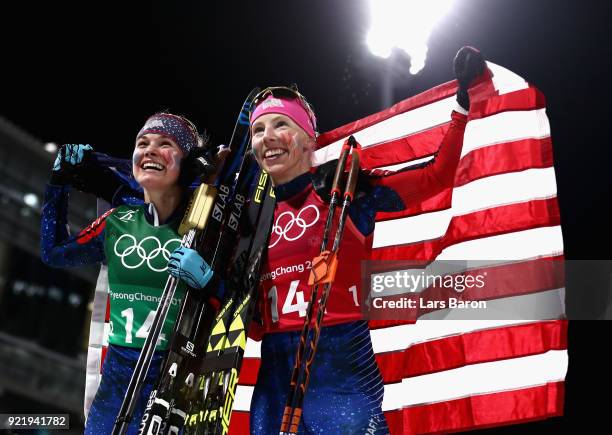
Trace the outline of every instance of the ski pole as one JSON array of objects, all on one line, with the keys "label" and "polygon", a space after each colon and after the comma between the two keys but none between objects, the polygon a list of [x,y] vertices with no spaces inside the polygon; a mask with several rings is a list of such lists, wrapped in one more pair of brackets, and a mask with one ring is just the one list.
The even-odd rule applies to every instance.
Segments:
[{"label": "ski pole", "polygon": [[[313,287],[306,314],[296,354],[296,359],[292,375],[281,427],[280,434],[293,434],[297,432],[301,417],[302,405],[309,378],[309,372],[316,349],[321,324],[325,309],[328,294],[331,287],[337,266],[337,255],[349,207],[353,196],[358,175],[360,160],[359,145],[351,135],[344,144],[338,163],[332,187],[330,204],[319,256],[314,260],[309,282]],[[352,157],[350,170],[344,191],[344,200],[331,253],[326,250],[335,212],[336,205],[340,192],[340,184],[349,151]],[[311,330],[310,325],[316,304],[319,284],[325,283],[323,295],[319,304],[313,337],[310,346],[310,356],[306,361],[305,371],[303,373],[304,357]],[[317,269],[323,265],[324,274],[317,277]]]},{"label": "ski pole", "polygon": [[[318,293],[318,284],[315,284],[309,301],[297,351],[295,364],[293,370],[283,418],[283,425],[286,419],[288,413],[292,409],[291,405],[294,401],[303,363],[304,354],[310,329],[310,325],[316,304],[316,300]],[[352,136],[344,142],[336,168],[336,170],[332,185],[331,196],[320,252],[321,255],[327,248],[328,239],[336,209],[341,187],[340,186],[344,172],[348,155],[351,151],[354,143],[354,138]]]},{"label": "ski pole", "polygon": [[327,262],[326,275],[315,277],[316,282],[324,283],[324,290],[319,304],[316,322],[313,331],[313,337],[310,341],[310,350],[308,358],[306,360],[305,374],[303,385],[298,391],[298,395],[296,401],[296,409],[302,409],[305,394],[310,377],[310,370],[316,353],[327,302],[334,279],[337,268],[338,255],[349,207],[353,199],[358,176],[360,160],[360,149],[354,148],[352,152],[352,158],[351,167],[347,182],[347,187],[344,193],[344,200],[339,220],[339,225],[336,233],[331,255]]}]

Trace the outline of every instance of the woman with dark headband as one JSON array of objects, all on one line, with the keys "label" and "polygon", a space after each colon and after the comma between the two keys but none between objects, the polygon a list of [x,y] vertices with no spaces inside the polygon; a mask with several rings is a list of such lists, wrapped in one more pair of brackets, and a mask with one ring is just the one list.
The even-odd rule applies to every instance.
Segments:
[{"label": "woman with dark headband", "polygon": [[[262,283],[258,300],[262,321],[257,332],[263,335],[261,347],[261,364],[251,403],[251,434],[273,434],[279,431],[308,301],[311,295],[308,266],[313,258],[319,254],[335,160],[312,170],[312,158],[316,145],[316,120],[310,105],[294,88],[267,88],[257,97],[251,119],[252,147],[258,163],[272,178],[277,201],[273,227],[266,260],[262,270]],[[338,270],[331,290],[303,407],[300,433],[325,434],[386,434],[388,430],[382,410],[384,387],[380,372],[375,360],[367,322],[363,320],[358,302],[361,289],[361,260],[370,258],[376,211],[398,211],[451,185],[460,156],[469,103],[467,89],[472,80],[485,71],[483,56],[475,49],[464,47],[455,57],[455,69],[460,85],[457,99],[460,104],[452,114],[452,120],[435,159],[418,168],[394,172],[386,171],[384,175],[362,174],[357,193],[351,206],[340,249]]]},{"label": "woman with dark headband", "polygon": [[153,383],[156,379],[186,287],[203,288],[212,276],[212,270],[194,250],[180,247],[181,239],[177,232],[189,199],[189,184],[195,177],[192,168],[193,159],[204,144],[194,125],[185,118],[167,113],[160,113],[150,117],[137,135],[132,160],[133,176],[143,189],[145,205],[122,205],[109,211],[98,218],[88,227],[75,236],[70,236],[66,230],[68,198],[75,167],[79,166],[93,150],[89,145],[66,145],[59,151],[45,195],[42,216],[41,241],[41,255],[44,262],[52,267],[68,267],[106,261],[108,265],[108,276],[110,308],[110,330],[108,350],[104,361],[102,379],[88,415],[85,434],[110,434],[134,367],[155,314],[159,299],[169,274],[181,279],[167,319],[162,331],[145,385],[142,390],[128,433],[136,433]]}]

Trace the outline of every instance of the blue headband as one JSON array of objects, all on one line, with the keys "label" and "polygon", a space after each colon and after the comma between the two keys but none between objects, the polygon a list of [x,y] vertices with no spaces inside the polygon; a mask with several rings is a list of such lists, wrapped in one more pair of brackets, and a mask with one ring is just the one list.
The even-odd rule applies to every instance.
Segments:
[{"label": "blue headband", "polygon": [[137,138],[149,133],[160,134],[168,137],[175,141],[182,151],[186,154],[193,148],[198,147],[198,141],[197,134],[185,120],[178,116],[166,113],[160,113],[149,117],[137,136]]}]

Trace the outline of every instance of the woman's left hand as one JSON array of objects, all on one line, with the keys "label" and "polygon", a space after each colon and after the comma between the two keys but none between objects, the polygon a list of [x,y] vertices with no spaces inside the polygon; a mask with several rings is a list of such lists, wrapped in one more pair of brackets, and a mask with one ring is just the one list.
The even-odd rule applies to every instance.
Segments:
[{"label": "woman's left hand", "polygon": [[457,53],[454,59],[453,64],[454,71],[458,82],[457,101],[466,111],[469,111],[470,103],[468,89],[475,79],[481,76],[485,71],[487,67],[484,57],[481,52],[473,47],[467,46],[463,46]]},{"label": "woman's left hand", "polygon": [[168,265],[168,270],[171,275],[184,281],[191,287],[196,289],[200,289],[204,288],[213,276],[213,270],[199,254],[195,250],[181,246],[174,250],[170,258]]}]

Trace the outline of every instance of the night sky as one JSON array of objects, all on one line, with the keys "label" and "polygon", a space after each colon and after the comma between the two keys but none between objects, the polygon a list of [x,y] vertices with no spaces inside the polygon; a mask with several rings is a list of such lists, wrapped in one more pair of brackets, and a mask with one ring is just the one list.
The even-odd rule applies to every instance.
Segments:
[{"label": "night sky", "polygon": [[[242,101],[252,87],[296,83],[316,109],[320,130],[324,132],[382,109],[382,78],[389,63],[370,54],[364,42],[369,22],[365,0],[242,2],[101,2],[66,5],[19,2],[20,10],[2,11],[2,70],[0,114],[44,142],[93,144],[97,150],[125,157],[131,155],[134,138],[147,116],[164,108],[189,117],[201,129],[206,129],[215,143],[227,143]],[[612,22],[612,5],[607,1],[500,0],[456,0],[453,9],[432,32],[426,66],[417,76],[408,75],[409,59],[399,52],[392,57],[394,103],[453,78],[452,57],[465,43],[481,49],[487,59],[512,70],[542,90],[547,99],[547,111],[551,125],[566,255],[568,259],[610,259],[610,216],[605,206],[611,194],[609,122],[611,62],[612,56],[608,35]],[[527,426],[544,431],[574,425],[583,429],[599,427],[606,414],[605,404],[592,398],[593,390],[609,385],[609,366],[600,351],[612,333],[609,322],[574,322],[570,324],[570,369],[567,379],[566,418]]]}]

